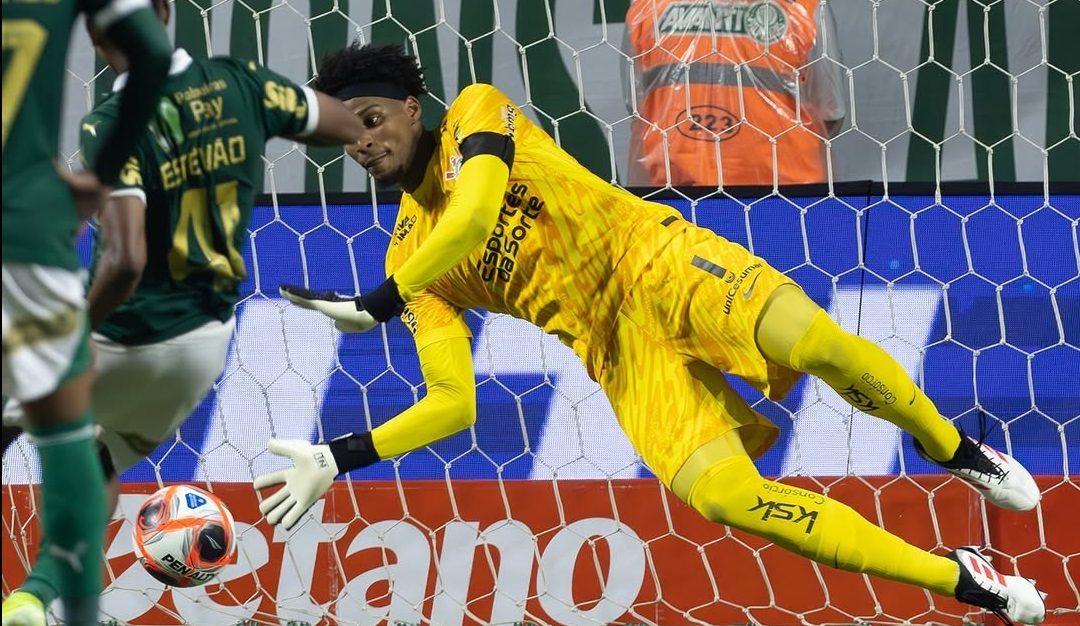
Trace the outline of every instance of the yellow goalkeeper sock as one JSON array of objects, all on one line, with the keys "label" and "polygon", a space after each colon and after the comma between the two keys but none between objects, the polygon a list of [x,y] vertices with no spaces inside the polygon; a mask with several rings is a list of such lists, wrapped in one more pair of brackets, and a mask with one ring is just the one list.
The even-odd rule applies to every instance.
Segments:
[{"label": "yellow goalkeeper sock", "polygon": [[844,331],[823,310],[818,309],[802,337],[795,343],[788,360],[793,368],[820,378],[857,409],[890,422],[913,435],[931,457],[940,461],[949,461],[960,445],[960,435],[955,426],[941,416],[932,402],[892,357],[873,342]]},{"label": "yellow goalkeeper sock", "polygon": [[721,459],[704,472],[694,484],[688,499],[691,506],[712,521],[726,524],[769,540],[780,546],[826,565],[916,585],[945,596],[953,596],[959,577],[957,562],[917,548],[868,521],[848,506],[819,494],[762,478],[746,455],[735,455]]}]

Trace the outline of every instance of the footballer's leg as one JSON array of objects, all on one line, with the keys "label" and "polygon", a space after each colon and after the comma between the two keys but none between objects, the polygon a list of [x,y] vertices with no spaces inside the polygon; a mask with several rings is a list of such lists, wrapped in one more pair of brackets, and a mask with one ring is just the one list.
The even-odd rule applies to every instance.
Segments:
[{"label": "footballer's leg", "polygon": [[[120,490],[119,476],[147,456],[159,445],[173,435],[186,418],[204,398],[223,368],[229,343],[235,327],[235,317],[225,322],[212,322],[185,334],[156,344],[127,346],[113,342],[100,335],[93,335],[96,358],[92,406],[98,429],[97,456],[106,481],[104,514],[106,523],[116,509]],[[37,582],[30,586],[36,603],[48,606],[57,596],[58,590],[49,569],[37,573]],[[12,403],[5,412],[5,423],[26,423],[24,408]]]},{"label": "footballer's leg", "polygon": [[743,447],[738,431],[731,431],[720,438],[703,446],[690,457],[672,482],[673,492],[708,519],[746,531],[813,560],[833,567],[917,585],[946,596],[952,595],[959,578],[957,564],[944,557],[934,555],[913,546],[868,521],[845,504],[815,492],[768,480],[760,476]]},{"label": "footballer's leg", "polygon": [[970,548],[960,548],[944,556],[934,555],[910,544],[867,520],[848,506],[821,494],[766,479],[760,476],[744,449],[738,431],[730,431],[720,438],[703,446],[688,459],[671,483],[673,491],[708,519],[734,527],[764,538],[782,547],[829,566],[920,586],[941,595],[950,596],[1025,624],[1039,624],[1045,617],[1043,597],[1028,579],[998,573],[987,560]]},{"label": "footballer's leg", "polygon": [[115,510],[119,489],[118,477],[149,455],[162,443],[171,438],[204,398],[223,369],[235,324],[235,316],[224,322],[213,321],[181,335],[157,343],[131,346],[121,344],[95,333],[93,339],[97,356],[97,379],[94,390],[93,411],[100,429],[99,440],[103,444],[102,463],[109,480],[110,511]]},{"label": "footballer's leg", "polygon": [[854,407],[866,413],[892,422],[915,437],[917,451],[926,459],[941,466],[979,490],[991,502],[1006,509],[1023,511],[1033,509],[1040,499],[1040,491],[1028,471],[1012,457],[960,434],[952,424],[941,416],[932,402],[894,358],[870,340],[845,332],[796,285],[782,285],[775,290],[760,315],[756,335],[759,350],[770,360],[820,378]]},{"label": "footballer's leg", "polygon": [[[820,494],[761,478],[751,460],[772,445],[778,429],[764,417],[752,410],[727,382],[722,371],[699,361],[689,361],[665,341],[654,337],[657,327],[635,322],[636,305],[641,302],[632,295],[614,328],[607,364],[599,380],[629,440],[661,481],[709,520],[745,530],[806,557],[831,566],[905,582],[992,609],[1019,601],[1028,602],[1010,615],[1036,617],[1038,594],[1026,580],[1003,578],[988,596],[973,596],[972,578],[961,575],[963,565],[951,557],[934,555],[909,544],[866,520],[850,507]],[[648,284],[644,292],[656,291]]]},{"label": "footballer's leg", "polygon": [[41,498],[42,539],[34,567],[21,588],[3,602],[3,625],[44,624],[44,603],[40,598],[61,593],[68,624],[97,624],[101,571],[98,563],[102,548],[105,520],[103,509],[104,483],[95,448],[89,404],[93,378],[81,279],[73,271],[19,263],[3,264],[3,394],[21,401],[26,417],[26,431],[38,449],[42,471]]},{"label": "footballer's leg", "polygon": [[[25,413],[21,403],[13,400],[5,403],[3,416],[4,422],[3,428],[4,454],[11,445],[24,432],[22,426],[26,421]],[[106,515],[107,521],[115,510],[119,492],[119,481],[108,449],[99,442],[98,447],[98,454],[106,482]],[[100,428],[95,426],[95,433],[100,433]],[[99,380],[99,376],[95,373],[95,383]],[[96,414],[91,401],[91,412]],[[99,371],[95,367],[95,372]]]}]

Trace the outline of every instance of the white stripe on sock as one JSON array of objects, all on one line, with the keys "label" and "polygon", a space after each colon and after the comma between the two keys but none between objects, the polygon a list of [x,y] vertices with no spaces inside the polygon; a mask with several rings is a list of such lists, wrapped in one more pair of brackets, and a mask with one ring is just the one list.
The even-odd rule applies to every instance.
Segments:
[{"label": "white stripe on sock", "polygon": [[31,440],[38,448],[64,444],[84,439],[92,439],[94,435],[94,428],[92,424],[88,424],[75,430],[47,436],[41,437],[30,435]]}]

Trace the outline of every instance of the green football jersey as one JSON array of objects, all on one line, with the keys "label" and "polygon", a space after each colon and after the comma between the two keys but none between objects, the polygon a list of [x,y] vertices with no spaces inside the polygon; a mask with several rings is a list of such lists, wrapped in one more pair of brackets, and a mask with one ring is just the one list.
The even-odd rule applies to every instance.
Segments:
[{"label": "green football jersey", "polygon": [[[243,255],[248,239],[248,226],[256,194],[263,189],[265,142],[275,136],[298,136],[312,131],[317,120],[315,92],[253,63],[226,58],[194,60],[182,49],[174,52],[173,67],[156,115],[122,172],[114,194],[140,195],[145,197],[147,264],[135,293],[96,330],[114,341],[130,345],[156,343],[182,334],[213,320],[227,321],[233,314],[240,284],[247,275]],[[116,123],[117,97],[113,94],[81,121],[81,140],[85,158],[92,164],[102,131]]]},{"label": "green football jersey", "polygon": [[79,261],[73,246],[78,220],[72,196],[55,171],[65,75],[65,65],[71,32],[77,13],[84,12],[103,30],[137,10],[150,8],[148,0],[3,0],[3,98],[2,194],[3,260],[78,269]]}]

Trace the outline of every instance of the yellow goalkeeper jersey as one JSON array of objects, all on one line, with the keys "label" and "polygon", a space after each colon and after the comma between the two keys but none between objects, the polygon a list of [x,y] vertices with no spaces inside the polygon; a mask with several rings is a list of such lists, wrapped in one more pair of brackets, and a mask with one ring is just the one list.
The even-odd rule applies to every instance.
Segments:
[{"label": "yellow goalkeeper jersey", "polygon": [[609,336],[625,294],[660,248],[687,225],[672,208],[641,199],[598,178],[557,145],[543,130],[532,123],[504,94],[490,85],[474,84],[461,91],[436,131],[436,147],[421,185],[410,194],[403,194],[386,259],[386,275],[393,274],[429,235],[448,206],[462,162],[459,146],[464,139],[477,132],[506,134],[514,139],[516,150],[497,223],[483,244],[406,304],[402,319],[414,334],[418,350],[438,340],[470,335],[461,313],[467,308],[481,308],[527,320],[560,338],[582,358],[594,380],[602,371]]}]

